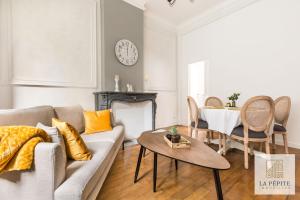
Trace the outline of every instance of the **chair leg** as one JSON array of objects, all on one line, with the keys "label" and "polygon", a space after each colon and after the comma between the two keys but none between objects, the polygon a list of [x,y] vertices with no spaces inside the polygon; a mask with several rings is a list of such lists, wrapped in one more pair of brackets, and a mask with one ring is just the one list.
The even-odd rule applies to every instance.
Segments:
[{"label": "chair leg", "polygon": [[263,150],[263,142],[260,143],[259,151],[262,152]]},{"label": "chair leg", "polygon": [[284,135],[283,133],[283,138],[285,150],[285,153],[288,154],[288,144],[287,137],[287,133],[285,133]]},{"label": "chair leg", "polygon": [[210,131],[208,131],[206,135],[208,145],[209,144],[211,143],[210,140]]},{"label": "chair leg", "polygon": [[266,154],[270,154],[270,150],[269,141],[266,141],[265,144]]},{"label": "chair leg", "polygon": [[192,129],[194,130],[194,135],[196,136],[194,136],[197,140],[199,136],[199,130],[196,128]]},{"label": "chair leg", "polygon": [[244,143],[244,168],[247,169],[248,169],[248,143]]},{"label": "chair leg", "polygon": [[272,149],[276,149],[275,138],[275,134],[272,134]]},{"label": "chair leg", "polygon": [[192,137],[192,127],[190,126],[188,126],[188,133],[189,137]]},{"label": "chair leg", "polygon": [[219,134],[219,150],[222,149],[223,137],[223,136],[220,132]]},{"label": "chair leg", "polygon": [[191,128],[191,136],[192,138],[196,138],[196,131],[192,126]]},{"label": "chair leg", "polygon": [[199,135],[200,132],[200,137],[197,138],[202,142],[204,143],[205,141],[205,137],[206,139],[207,132],[205,132],[202,130],[197,130],[198,137]]},{"label": "chair leg", "polygon": [[253,143],[249,143],[250,149],[250,155],[253,156],[254,154],[254,143],[252,142]]},{"label": "chair leg", "polygon": [[210,138],[213,139],[214,139],[214,131],[211,131],[210,134]]},{"label": "chair leg", "polygon": [[223,137],[222,142],[223,149],[224,149],[223,154],[225,157],[227,149],[226,146],[226,141],[227,137],[225,133],[222,137]]}]

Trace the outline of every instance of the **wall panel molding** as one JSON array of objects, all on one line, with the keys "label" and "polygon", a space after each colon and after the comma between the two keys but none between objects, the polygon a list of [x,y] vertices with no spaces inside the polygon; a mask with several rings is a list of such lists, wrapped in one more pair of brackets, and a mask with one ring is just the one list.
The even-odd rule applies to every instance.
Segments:
[{"label": "wall panel molding", "polygon": [[10,79],[11,59],[10,61],[11,56],[10,41],[11,41],[10,22],[10,12],[9,1],[0,0],[0,86],[5,86],[9,85]]},{"label": "wall panel molding", "polygon": [[12,74],[12,84],[17,85],[28,85],[51,86],[97,88],[97,31],[97,10],[100,2],[95,0],[12,0],[11,5],[12,15],[12,63],[13,67]]}]

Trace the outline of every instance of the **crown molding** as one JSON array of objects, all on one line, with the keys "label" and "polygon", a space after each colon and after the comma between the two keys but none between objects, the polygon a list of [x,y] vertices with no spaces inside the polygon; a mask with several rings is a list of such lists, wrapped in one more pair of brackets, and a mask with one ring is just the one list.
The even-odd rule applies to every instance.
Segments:
[{"label": "crown molding", "polygon": [[214,22],[233,13],[238,11],[255,3],[260,1],[262,0],[230,0],[232,1],[227,1],[191,19],[177,26],[177,31],[178,35],[183,35],[193,31],[194,30],[201,27]]},{"label": "crown molding", "polygon": [[125,2],[144,11],[146,8],[145,9],[145,5],[147,1],[148,0],[122,0]]}]

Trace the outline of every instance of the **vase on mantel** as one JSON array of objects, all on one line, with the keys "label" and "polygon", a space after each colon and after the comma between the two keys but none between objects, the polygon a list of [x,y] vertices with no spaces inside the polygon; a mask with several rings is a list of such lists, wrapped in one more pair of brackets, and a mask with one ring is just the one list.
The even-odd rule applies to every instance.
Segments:
[{"label": "vase on mantel", "polygon": [[115,75],[115,79],[114,77],[115,83],[115,87],[114,91],[116,92],[120,92],[119,87],[119,75]]},{"label": "vase on mantel", "polygon": [[231,103],[231,107],[236,107],[236,101],[232,101]]}]

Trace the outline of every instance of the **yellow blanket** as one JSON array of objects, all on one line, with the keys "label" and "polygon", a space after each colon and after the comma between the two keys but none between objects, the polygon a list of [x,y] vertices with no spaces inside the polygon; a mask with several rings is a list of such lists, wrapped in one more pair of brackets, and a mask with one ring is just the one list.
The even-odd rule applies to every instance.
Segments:
[{"label": "yellow blanket", "polygon": [[40,142],[51,142],[51,138],[47,134],[46,132],[40,129],[34,127],[26,126],[2,126],[0,129],[0,174],[7,171],[22,170],[26,170],[31,168],[33,162],[34,156],[34,150],[36,145]]}]

